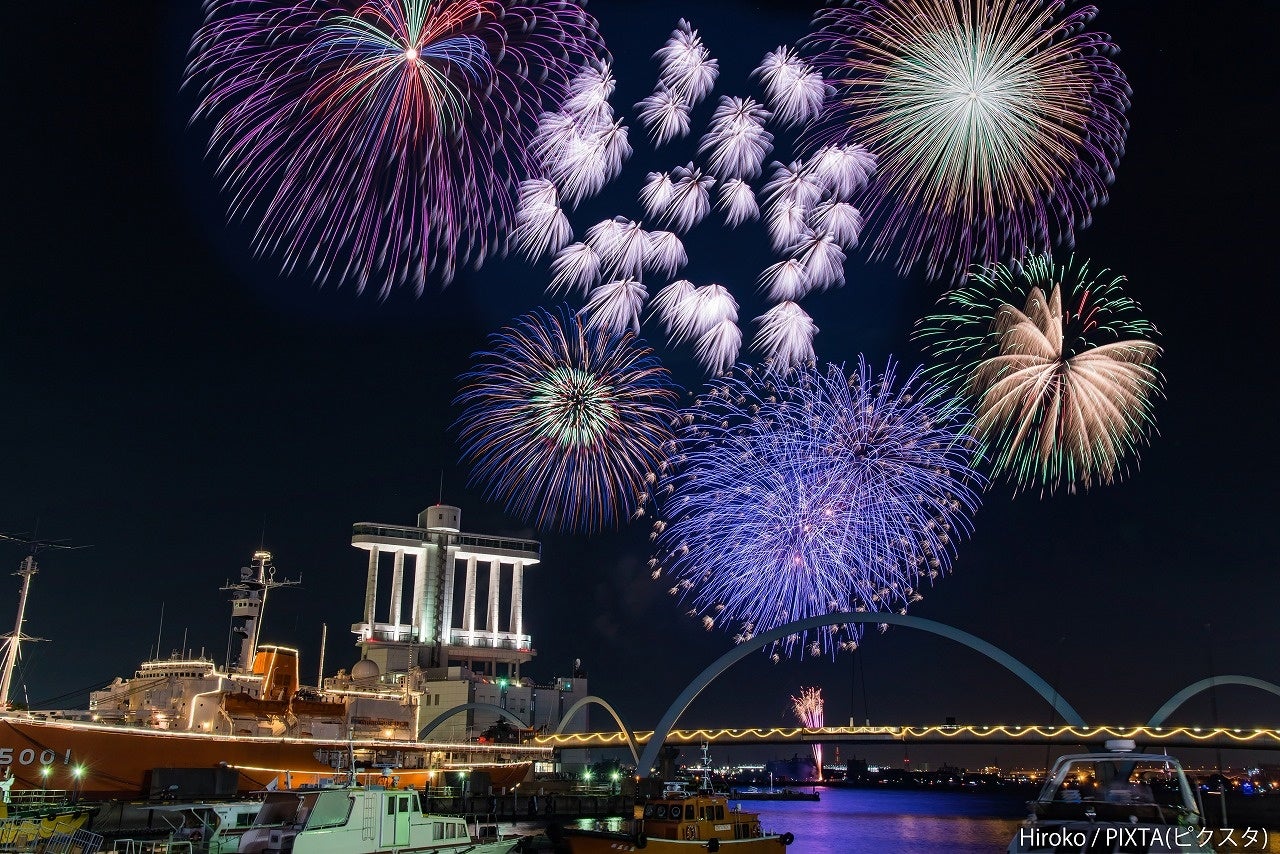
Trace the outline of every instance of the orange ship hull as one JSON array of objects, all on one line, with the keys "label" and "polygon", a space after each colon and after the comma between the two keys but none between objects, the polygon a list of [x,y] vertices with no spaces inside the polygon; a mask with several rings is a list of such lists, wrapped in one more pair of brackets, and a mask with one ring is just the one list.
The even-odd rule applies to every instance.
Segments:
[{"label": "orange ship hull", "polygon": [[[210,735],[63,721],[52,721],[0,716],[0,765],[10,766],[18,789],[65,789],[91,800],[148,797],[151,793],[151,779],[154,769],[231,767],[239,773],[237,788],[241,794],[263,789],[273,782],[277,785],[313,783],[342,774],[328,760],[333,757],[345,758],[349,749],[407,756],[426,754],[427,746],[416,742],[388,741],[349,743],[311,739]],[[529,767],[528,763],[489,768],[494,786],[510,786],[522,780]],[[425,787],[437,782],[426,769],[392,770],[401,786]],[[381,770],[358,775],[362,783],[378,782],[383,776]]]}]

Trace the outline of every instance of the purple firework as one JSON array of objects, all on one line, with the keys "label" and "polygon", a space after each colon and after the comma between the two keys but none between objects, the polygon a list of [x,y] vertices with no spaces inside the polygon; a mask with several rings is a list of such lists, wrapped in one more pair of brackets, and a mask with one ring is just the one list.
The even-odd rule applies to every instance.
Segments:
[{"label": "purple firework", "polygon": [[[786,372],[741,370],[714,382],[685,417],[668,470],[657,486],[663,517],[655,525],[654,578],[669,576],[671,594],[690,600],[690,613],[735,632],[738,643],[795,620],[840,611],[904,610],[922,597],[918,588],[949,569],[957,538],[968,533],[982,480],[973,470],[974,443],[962,433],[967,416],[958,402],[923,381],[918,371],[898,384],[892,362],[879,377],[862,361],[850,376],[833,364],[824,373],[811,364]],[[852,648],[861,634],[855,625],[787,639],[777,652],[819,654],[823,649]]]},{"label": "purple firework", "polygon": [[1130,91],[1126,76],[1111,58],[1117,50],[1107,35],[1086,29],[1097,9],[1086,5],[1067,12],[1061,0],[852,0],[820,12],[802,45],[835,93],[801,140],[805,149],[855,141],[875,155],[879,165],[860,206],[874,235],[871,257],[883,257],[896,246],[900,273],[922,264],[927,277],[959,279],[971,265],[1019,258],[1074,239],[1074,229],[1089,224],[1091,208],[1103,204],[1125,141]]},{"label": "purple firework", "polygon": [[319,281],[354,280],[359,290],[374,281],[384,297],[393,286],[411,282],[420,294],[432,270],[447,284],[460,264],[479,263],[504,244],[514,214],[516,185],[530,174],[533,160],[527,149],[541,111],[560,107],[572,76],[604,48],[595,20],[572,0],[324,0],[272,3],[267,0],[206,0],[206,25],[194,36],[187,80],[201,89],[196,118],[211,122],[210,150],[230,198],[230,215],[255,221],[255,250],[280,256],[286,271],[308,266]]},{"label": "purple firework", "polygon": [[644,506],[666,444],[671,441],[677,388],[650,349],[631,332],[618,333],[584,324],[582,316],[565,309],[555,315],[539,309],[490,337],[490,349],[476,354],[473,369],[462,377],[463,388],[454,403],[464,409],[453,427],[458,431],[464,459],[472,466],[471,482],[485,485],[486,497],[505,499],[508,511],[543,528],[590,532],[616,524]]}]

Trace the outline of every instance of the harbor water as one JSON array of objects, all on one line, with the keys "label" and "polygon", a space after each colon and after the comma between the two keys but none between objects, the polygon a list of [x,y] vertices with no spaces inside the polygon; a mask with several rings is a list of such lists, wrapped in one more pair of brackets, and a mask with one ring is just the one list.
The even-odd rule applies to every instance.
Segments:
[{"label": "harbor water", "polygon": [[[771,832],[790,832],[795,835],[792,854],[986,854],[1005,851],[1025,815],[1025,795],[1007,795],[978,792],[947,792],[891,789],[856,789],[822,788],[820,801],[737,801],[731,798],[729,804],[760,813],[763,826]],[[1280,833],[1270,830],[1265,851],[1280,854]],[[589,819],[574,820],[567,816],[561,820],[567,825],[597,826],[597,822]],[[536,832],[541,826],[521,823],[515,828],[523,832]],[[618,820],[601,821],[599,826],[617,829]]]}]

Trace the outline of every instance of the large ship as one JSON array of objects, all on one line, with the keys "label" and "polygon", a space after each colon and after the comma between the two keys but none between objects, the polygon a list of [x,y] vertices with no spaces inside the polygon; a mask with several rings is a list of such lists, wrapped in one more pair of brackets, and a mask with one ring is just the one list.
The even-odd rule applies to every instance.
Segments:
[{"label": "large ship", "polygon": [[[352,545],[369,553],[363,620],[352,625],[359,657],[350,668],[303,685],[297,649],[261,640],[266,605],[271,591],[296,583],[278,578],[270,551],[257,550],[237,581],[223,587],[231,596],[232,632],[224,661],[183,654],[143,662],[135,672],[91,693],[88,710],[29,711],[9,707],[8,692],[35,561],[29,556],[17,573],[23,580],[17,625],[8,643],[0,697],[0,767],[8,767],[18,789],[60,788],[94,799],[226,794],[320,782],[339,776],[392,785],[434,788],[466,778],[471,792],[504,791],[536,771],[556,770],[551,749],[520,743],[519,735],[558,725],[566,710],[589,693],[581,668],[541,686],[520,673],[535,656],[531,637],[524,633],[523,596],[525,570],[541,560],[537,541],[462,533],[459,508],[437,504],[419,514],[416,527],[361,522],[353,526]],[[384,621],[377,620],[379,592],[390,591]],[[571,731],[586,727],[585,709],[566,727]],[[391,564],[390,585],[378,583],[383,564]],[[478,596],[488,600],[478,621]],[[477,577],[480,564],[488,566],[487,579]]]}]

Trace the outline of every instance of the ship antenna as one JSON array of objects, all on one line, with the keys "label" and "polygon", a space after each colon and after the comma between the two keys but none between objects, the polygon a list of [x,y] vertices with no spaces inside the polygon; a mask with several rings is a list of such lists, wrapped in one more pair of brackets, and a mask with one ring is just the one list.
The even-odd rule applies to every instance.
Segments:
[{"label": "ship antenna", "polygon": [[439,479],[438,500],[437,504],[438,506],[443,504],[443,469],[441,469]]},{"label": "ship antenna", "polygon": [[86,546],[71,546],[62,541],[45,541],[0,533],[0,540],[19,543],[27,546],[28,553],[14,574],[23,579],[15,623],[13,631],[3,636],[3,642],[0,646],[3,651],[4,663],[0,675],[0,709],[7,710],[11,708],[9,698],[14,671],[20,656],[22,642],[38,642],[46,639],[26,635],[23,631],[23,626],[32,577],[38,572],[36,556],[40,550],[52,548],[68,550],[86,548]]}]

